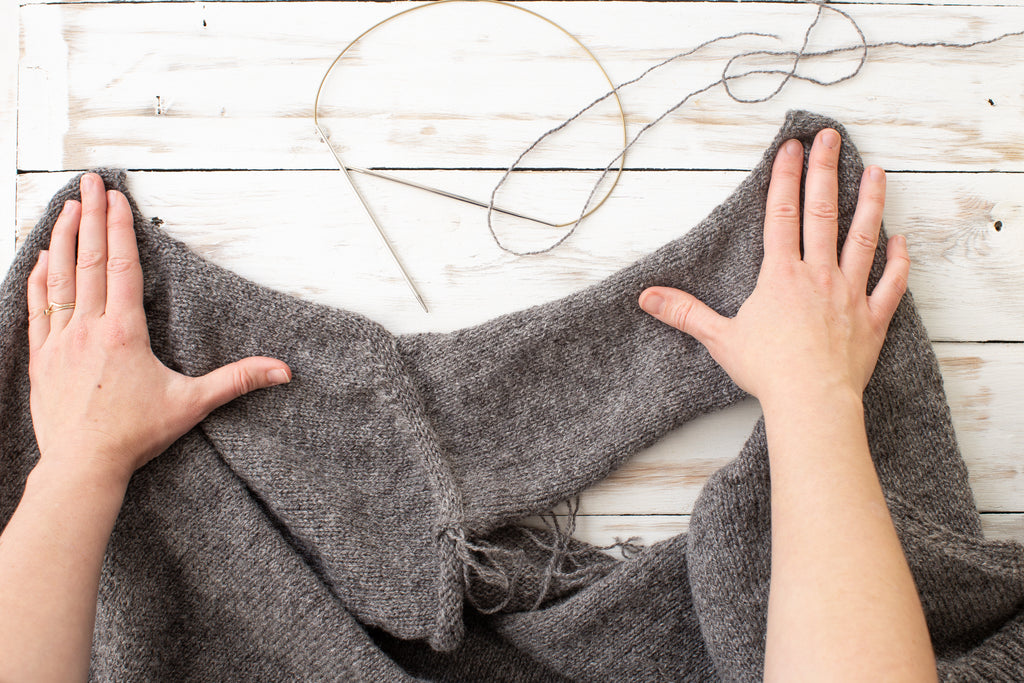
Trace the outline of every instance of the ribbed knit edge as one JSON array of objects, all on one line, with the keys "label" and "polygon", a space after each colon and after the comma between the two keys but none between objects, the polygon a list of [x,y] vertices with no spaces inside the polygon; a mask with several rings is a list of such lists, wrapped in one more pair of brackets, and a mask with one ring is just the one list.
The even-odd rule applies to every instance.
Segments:
[{"label": "ribbed knit edge", "polygon": [[[461,495],[437,445],[437,438],[423,413],[422,401],[412,385],[391,334],[380,324],[360,314],[335,308],[368,342],[381,359],[388,379],[395,385],[406,415],[413,426],[422,464],[429,477],[438,515],[433,524],[439,571],[436,582],[438,605],[433,632],[428,641],[435,650],[448,651],[457,647],[464,637],[463,606],[463,567],[457,551],[458,540],[463,537]],[[51,198],[43,217],[57,215],[67,199],[80,199],[79,182],[82,175],[92,172],[102,176],[106,188],[125,191],[133,215],[135,230],[147,240],[148,246],[165,258],[169,256],[190,264],[213,267],[238,278],[243,276],[204,259],[187,245],[157,227],[141,213],[128,188],[126,170],[118,168],[98,167],[75,175]],[[18,251],[14,262],[4,281],[3,292],[19,292],[24,299],[27,279],[39,251],[48,248],[51,231],[33,230]],[[6,300],[0,302],[0,325],[27,325],[27,313],[22,305],[13,306]],[[7,310],[17,311],[12,320],[6,314]]]},{"label": "ribbed knit edge", "polygon": [[382,335],[373,334],[369,337],[383,360],[387,373],[396,386],[406,414],[412,425],[421,458],[421,463],[429,478],[438,514],[434,524],[434,542],[438,552],[439,572],[436,582],[438,606],[433,633],[428,641],[432,648],[441,652],[455,650],[463,640],[465,629],[462,612],[465,589],[463,565],[458,546],[460,542],[465,542],[462,496],[454,477],[438,445],[439,440],[425,415],[422,399],[413,385],[392,336],[386,333]]}]

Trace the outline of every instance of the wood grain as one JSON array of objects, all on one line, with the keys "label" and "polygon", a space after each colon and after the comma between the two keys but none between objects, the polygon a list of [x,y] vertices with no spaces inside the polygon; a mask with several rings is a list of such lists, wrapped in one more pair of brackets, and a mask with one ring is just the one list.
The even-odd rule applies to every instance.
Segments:
[{"label": "wood grain", "polygon": [[[630,173],[617,200],[594,216],[575,240],[540,260],[506,257],[491,244],[470,207],[438,198],[436,207],[417,202],[418,221],[391,212],[409,204],[400,194],[418,191],[382,183],[381,220],[400,228],[392,237],[409,253],[416,254],[412,269],[437,312],[427,317],[417,310],[380,253],[380,249],[353,202],[338,187],[338,172],[245,173],[131,173],[130,182],[144,211],[162,217],[164,229],[196,249],[200,255],[259,282],[304,298],[359,310],[400,332],[465,326],[570,292],[609,274],[679,233],[677,226],[691,224],[736,185],[738,173]],[[936,348],[944,370],[951,409],[981,510],[1019,511],[1024,495],[1024,466],[1018,445],[1024,442],[1024,402],[1017,388],[1024,384],[1024,346],[1017,344],[938,343]],[[757,402],[750,400],[690,424],[639,456],[584,497],[584,512],[606,514],[688,512],[706,477],[736,455],[760,414]],[[969,280],[959,268],[976,261],[979,272],[973,276],[985,285],[984,263],[969,251],[928,261],[928,255],[945,251],[923,249],[917,271],[938,271],[951,261],[959,265],[945,284],[947,297],[966,319],[981,314],[963,303]],[[962,176],[907,174],[911,185],[903,189],[904,201],[917,203],[905,214],[926,214],[930,205],[942,206],[940,195],[964,194],[956,185]],[[42,205],[69,174],[21,175],[19,192],[26,215],[38,215]],[[683,186],[695,199],[681,204],[662,199]],[[380,296],[391,287],[395,312],[386,318]],[[459,172],[458,179],[479,183],[495,173]],[[442,186],[451,172],[425,172],[418,175]],[[622,232],[636,214],[645,216],[643,230]],[[933,224],[910,236],[912,246],[935,230]],[[991,331],[1006,330],[1008,325],[993,317]],[[1020,298],[1009,293],[1006,300],[1020,305]],[[660,219],[653,207],[667,206]],[[658,191],[648,181],[666,182]],[[433,262],[433,274],[419,269]],[[618,205],[627,199],[633,202],[632,209]],[[630,183],[635,175],[647,188]]]},{"label": "wood grain", "polygon": [[[730,194],[759,159],[789,108],[806,108],[833,116],[846,126],[866,161],[889,169],[886,229],[907,237],[913,263],[910,286],[940,360],[953,419],[986,530],[993,537],[1024,541],[1024,406],[1019,389],[1024,379],[1024,101],[1021,84],[1024,38],[969,50],[884,48],[872,51],[860,76],[831,88],[793,81],[770,104],[738,105],[718,89],[697,97],[658,126],[628,154],[629,168],[608,203],[554,253],[532,258],[509,257],[494,246],[480,210],[376,179],[359,181],[433,310],[425,317],[411,299],[310,121],[315,87],[338,50],[361,30],[411,3],[345,2],[24,2],[0,10],[5,35],[16,35],[7,16],[17,15],[22,41],[17,73],[17,205],[7,209],[0,196],[0,225],[11,226],[16,208],[19,245],[54,192],[79,168],[126,167],[140,207],[203,257],[271,288],[368,315],[395,332],[457,329],[592,285],[692,227]],[[460,7],[417,12],[417,20],[373,35],[329,82],[322,111],[331,136],[350,163],[400,169],[397,174],[486,200],[503,170],[528,143],[604,90],[598,74],[565,37],[514,11]],[[631,134],[692,89],[717,79],[728,56],[746,47],[795,47],[816,8],[801,2],[524,2],[567,27],[595,51],[617,82],[712,36],[744,30],[778,33],[780,41],[754,37],[708,49],[623,92]],[[578,536],[602,544],[637,533],[650,543],[684,531],[705,478],[737,455],[761,411],[752,399],[685,425],[584,494]],[[558,170],[517,173],[497,198],[511,207],[560,221],[577,216],[597,173],[617,151],[622,139],[614,109],[605,105],[545,143],[525,160],[526,167]],[[857,18],[869,40],[977,40],[1024,28],[1024,6],[983,0],[837,4]],[[535,249],[556,239],[560,232],[496,216],[498,234],[517,248]],[[852,42],[850,28],[832,17],[812,36],[812,49]],[[853,63],[847,57],[808,65],[810,74],[827,77],[845,73]],[[15,183],[10,138],[1,139],[0,178]],[[775,84],[770,79],[737,84],[742,95],[766,94]],[[14,132],[13,107],[0,107],[0,136]]]},{"label": "wood grain", "polygon": [[[599,546],[605,546],[635,537],[641,545],[651,545],[688,531],[690,515],[629,515],[621,516],[599,515],[579,515],[577,519],[574,537]],[[1024,543],[1024,514],[981,514],[983,532],[987,539]],[[527,523],[542,529],[545,525],[537,518],[532,518]],[[607,553],[613,556],[621,556],[618,549],[610,549]],[[567,519],[561,514],[558,519],[564,525]]]},{"label": "wood grain", "polygon": [[[1007,5],[1007,0],[872,0],[871,4],[885,4],[927,6],[956,5],[989,6],[1003,6]],[[21,4],[27,5],[38,4],[79,4],[83,2],[99,3],[107,2],[112,3],[125,2],[125,0],[21,0]],[[808,0],[741,0],[748,3],[753,2],[792,3],[804,2]],[[194,0],[130,0],[135,3],[156,2],[194,2]],[[735,2],[738,0],[672,0],[676,2]],[[227,2],[264,2],[268,0],[221,0]],[[576,2],[585,0],[562,0],[566,2]]]},{"label": "wood grain", "polygon": [[16,250],[16,185],[17,97],[19,13],[20,9],[16,3],[1,3],[0,8],[0,272],[6,272]]},{"label": "wood grain", "polygon": [[[23,9],[19,152],[21,169],[52,170],[108,165],[142,169],[328,169],[333,163],[309,121],[314,92],[325,69],[344,44],[364,28],[404,7],[406,3],[187,3],[27,5]],[[565,37],[507,9],[448,5],[387,27],[362,44],[324,95],[327,128],[350,163],[384,167],[505,168],[530,141],[603,91],[597,72]],[[1018,118],[1024,102],[1019,76],[1024,39],[969,50],[886,48],[874,51],[861,76],[829,88],[791,81],[781,98],[762,105],[738,105],[718,90],[700,96],[653,130],[628,155],[631,168],[750,168],[787,108],[805,106],[843,120],[875,162],[897,170],[1024,171],[1024,137]],[[781,39],[752,38],[740,43],[748,48],[794,48],[816,9],[805,3],[688,3],[530,2],[528,7],[565,24],[598,54],[615,80],[624,81],[660,60],[719,34],[744,30],[776,33]],[[976,40],[1024,26],[1024,7],[930,7],[860,4],[842,6],[857,17],[869,40]],[[742,48],[734,43],[690,58],[623,92],[633,131],[690,91],[720,77],[726,58]],[[613,110],[606,106],[545,143],[525,161],[533,168],[604,168],[622,141]],[[815,34],[812,47],[851,43],[855,34],[846,23],[831,18]],[[849,72],[855,62],[848,56],[808,66],[808,74],[831,78]],[[735,85],[747,97],[771,92],[776,81],[765,79]]]},{"label": "wood grain", "polygon": [[[558,298],[596,282],[691,229],[732,192],[745,176],[744,172],[627,172],[606,205],[582,224],[576,234],[551,253],[523,259],[499,251],[488,234],[484,210],[379,179],[357,179],[432,310],[425,316],[408,292],[340,171],[312,172],[131,172],[130,185],[144,212],[161,218],[165,229],[210,260],[261,283],[307,299],[369,315],[395,332],[450,330],[475,324],[500,314]],[[912,262],[910,287],[933,341],[1024,340],[1024,182],[1022,174],[889,173],[886,215],[887,232],[906,235]],[[578,215],[594,174],[561,172],[524,173],[499,197],[505,204],[545,217],[568,220]],[[66,173],[24,174],[19,179],[19,242],[27,234],[52,194],[72,176]],[[482,171],[402,171],[404,177],[487,200],[500,174]],[[521,249],[551,244],[563,231],[495,217],[495,227],[505,240]]]}]

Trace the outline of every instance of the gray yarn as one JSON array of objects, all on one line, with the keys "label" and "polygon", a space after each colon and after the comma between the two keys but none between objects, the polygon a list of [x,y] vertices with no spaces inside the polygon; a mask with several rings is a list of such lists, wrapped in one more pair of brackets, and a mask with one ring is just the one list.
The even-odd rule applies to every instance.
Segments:
[{"label": "gray yarn", "polygon": [[[636,298],[647,285],[675,286],[692,293],[723,315],[733,316],[755,285],[761,261],[764,207],[772,159],[780,143],[793,136],[808,146],[826,125],[841,132],[840,238],[846,237],[863,165],[845,129],[832,119],[793,110],[755,168],[728,199],[685,235],[579,293],[453,332],[394,335],[363,316],[292,297],[245,279],[204,259],[143,217],[132,200],[144,277],[144,299],[153,350],[168,367],[195,376],[250,354],[281,358],[293,368],[293,382],[244,396],[215,411],[132,478],[102,569],[90,680],[97,681],[195,680],[200,681],[757,681],[762,673],[770,559],[769,470],[763,420],[758,422],[739,456],[709,477],[694,507],[689,530],[620,561],[561,533],[519,527],[516,521],[578,495],[635,453],[687,421],[746,397],[698,342],[641,312]],[[1019,681],[1024,653],[1024,545],[984,538],[929,338],[908,292],[898,307],[863,402],[873,461],[920,594],[944,681]],[[7,523],[38,454],[28,406],[26,279],[65,198],[77,196],[77,177],[58,192],[18,253],[0,291],[0,522]],[[100,169],[108,186],[127,192],[124,172]],[[870,277],[874,287],[883,269],[884,247],[879,247]]]},{"label": "gray yarn", "polygon": [[[730,57],[723,68],[720,78],[687,93],[678,101],[642,127],[607,164],[594,184],[577,218],[557,241],[544,248],[528,251],[517,251],[503,244],[494,229],[492,219],[496,195],[523,158],[548,137],[564,128],[595,106],[615,94],[622,88],[638,82],[654,71],[716,43],[742,37],[756,36],[780,39],[776,34],[757,32],[741,32],[710,39],[651,66],[635,77],[619,84],[537,138],[525,148],[505,171],[491,192],[486,219],[490,236],[497,246],[504,251],[519,256],[535,255],[550,252],[572,236],[587,213],[601,183],[614,166],[645,133],[694,97],[722,85],[727,95],[736,102],[745,104],[766,102],[773,99],[792,78],[827,87],[852,79],[859,74],[867,60],[869,48],[894,47],[918,48],[935,47],[966,49],[994,43],[1010,37],[1024,36],[1024,30],[1003,33],[992,38],[963,43],[940,41],[909,42],[903,41],[869,42],[856,20],[846,12],[828,4],[826,0],[802,0],[818,6],[815,16],[804,31],[801,47],[797,50],[752,50],[740,52]],[[811,35],[826,10],[843,17],[857,33],[859,40],[857,45],[839,47],[816,51],[807,50]],[[829,80],[798,73],[799,64],[807,59],[841,54],[847,52],[860,52],[855,68],[848,73]],[[777,86],[768,94],[752,98],[743,98],[735,94],[731,82],[745,79],[755,75],[778,75],[782,77]],[[738,73],[730,73],[734,63],[741,59],[755,56],[787,57],[793,60],[787,69],[752,69]]]}]

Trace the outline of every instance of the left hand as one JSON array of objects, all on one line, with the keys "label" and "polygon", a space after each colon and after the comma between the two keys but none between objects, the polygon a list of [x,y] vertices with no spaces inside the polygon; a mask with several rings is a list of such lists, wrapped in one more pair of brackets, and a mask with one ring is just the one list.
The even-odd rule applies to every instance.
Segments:
[{"label": "left hand", "polygon": [[[252,390],[290,381],[290,369],[281,361],[266,357],[245,358],[193,379],[165,367],[152,352],[143,304],[143,281],[131,210],[123,193],[105,190],[101,176],[92,173],[81,176],[81,203],[69,199],[53,227],[49,251],[43,250],[28,279],[30,408],[42,463],[98,469],[126,483],[134,472],[162,452],[216,408]],[[49,302],[75,302],[75,308],[44,314]]]}]

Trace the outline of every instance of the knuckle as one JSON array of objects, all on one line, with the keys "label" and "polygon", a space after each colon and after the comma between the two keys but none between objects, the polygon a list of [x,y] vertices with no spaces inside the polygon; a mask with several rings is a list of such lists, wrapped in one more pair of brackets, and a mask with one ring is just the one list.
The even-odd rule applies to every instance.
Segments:
[{"label": "knuckle", "polygon": [[811,273],[814,282],[824,289],[830,289],[833,284],[833,274],[831,266],[822,264],[823,265],[817,265],[812,268]]},{"label": "knuckle", "polygon": [[77,268],[81,270],[95,268],[103,264],[105,260],[105,254],[101,251],[89,249],[84,249],[79,251],[77,261]]},{"label": "knuckle", "polygon": [[682,301],[676,302],[672,305],[669,315],[669,318],[673,326],[682,331],[686,331],[686,326],[690,315],[693,309],[693,300],[687,299]]},{"label": "knuckle", "polygon": [[823,200],[809,201],[805,204],[807,215],[810,217],[829,221],[838,219],[838,209],[835,203]]},{"label": "knuckle", "polygon": [[233,386],[236,393],[240,396],[250,392],[257,387],[254,379],[250,374],[239,368],[232,373]]},{"label": "knuckle", "polygon": [[83,207],[82,216],[83,219],[89,219],[105,221],[106,213],[106,205],[95,206]]},{"label": "knuckle", "polygon": [[799,182],[802,174],[802,165],[792,165],[780,162],[773,167],[773,180],[777,180],[785,182],[794,183]]},{"label": "knuckle", "polygon": [[138,263],[136,260],[125,257],[112,257],[107,260],[106,266],[108,274],[115,275],[130,273]]},{"label": "knuckle", "polygon": [[208,403],[204,398],[197,385],[193,384],[191,390],[186,391],[182,401],[184,412],[194,424],[202,420],[209,414]]},{"label": "knuckle", "polygon": [[848,235],[847,240],[850,243],[867,251],[873,252],[876,248],[878,242],[871,235],[860,231],[851,230]]},{"label": "knuckle", "polygon": [[799,209],[796,204],[789,202],[778,202],[773,205],[768,212],[769,219],[784,220],[794,220],[799,218]]},{"label": "knuckle", "polygon": [[52,270],[47,273],[47,280],[46,278],[47,287],[51,289],[64,289],[68,287],[73,283],[73,279],[68,273],[61,271],[56,271]]},{"label": "knuckle", "polygon": [[813,164],[815,169],[828,172],[836,172],[838,165],[838,158],[834,158],[828,155],[820,155],[815,158]]},{"label": "knuckle", "polygon": [[105,314],[104,342],[110,347],[114,348],[127,346],[135,341],[138,335],[137,331],[126,321],[122,319]]},{"label": "knuckle", "polygon": [[906,292],[908,288],[908,278],[901,273],[894,273],[892,280],[893,284],[896,290],[902,293]]},{"label": "knuckle", "polygon": [[65,334],[68,335],[72,348],[79,349],[84,349],[89,343],[91,336],[88,326],[71,321],[65,329]]}]

